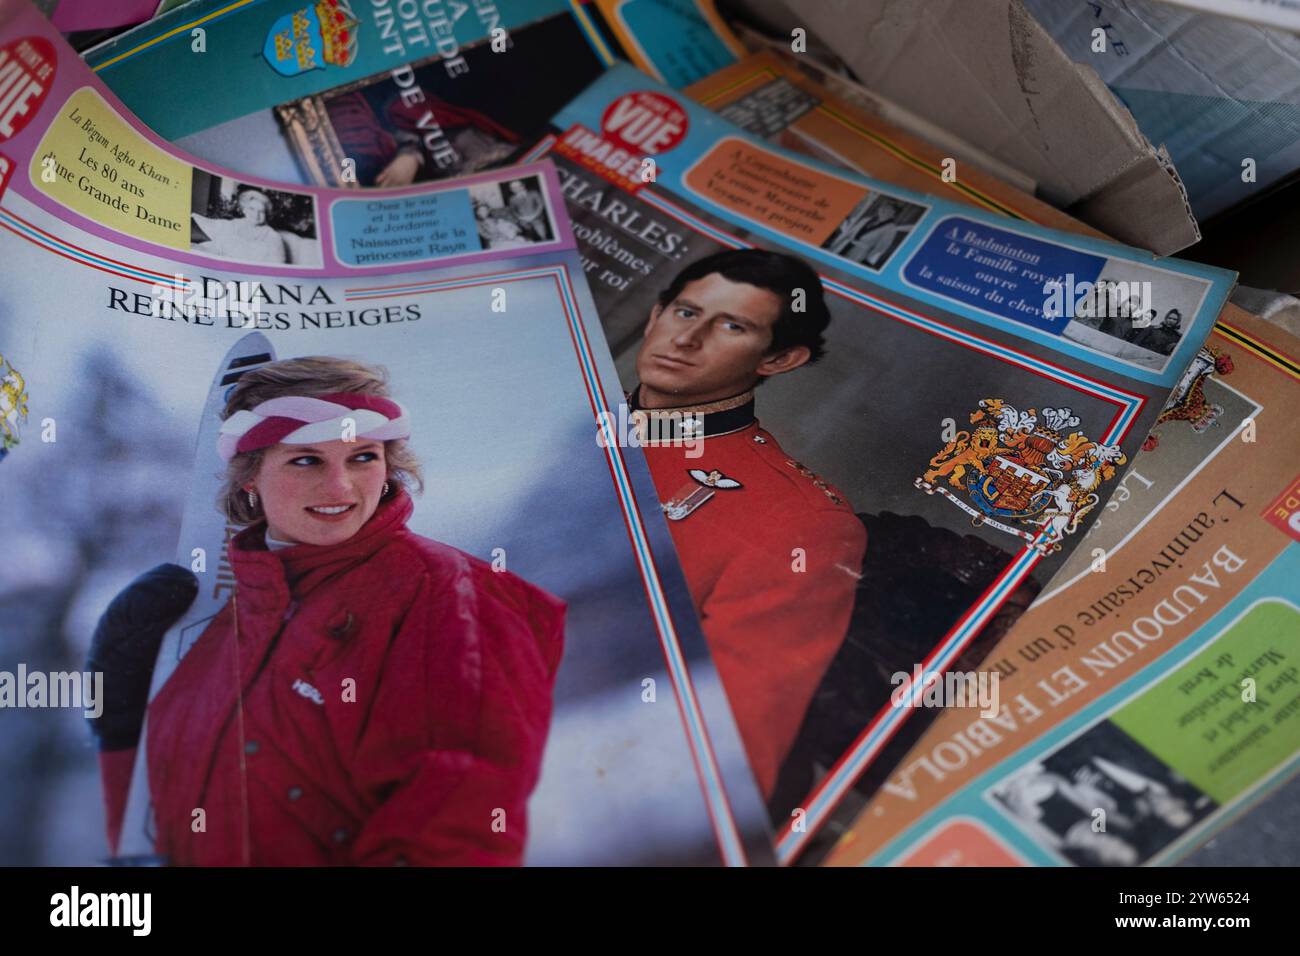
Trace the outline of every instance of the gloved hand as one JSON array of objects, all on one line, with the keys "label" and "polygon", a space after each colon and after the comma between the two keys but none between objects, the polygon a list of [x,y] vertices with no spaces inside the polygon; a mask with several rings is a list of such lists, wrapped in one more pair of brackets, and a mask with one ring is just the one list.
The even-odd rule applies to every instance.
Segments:
[{"label": "gloved hand", "polygon": [[97,623],[86,661],[87,671],[103,673],[103,706],[101,716],[88,719],[102,751],[130,749],[138,743],[147,705],[153,669],[161,642],[166,632],[188,609],[198,592],[198,580],[189,569],[173,564],[161,564],[139,576],[114,598]]}]

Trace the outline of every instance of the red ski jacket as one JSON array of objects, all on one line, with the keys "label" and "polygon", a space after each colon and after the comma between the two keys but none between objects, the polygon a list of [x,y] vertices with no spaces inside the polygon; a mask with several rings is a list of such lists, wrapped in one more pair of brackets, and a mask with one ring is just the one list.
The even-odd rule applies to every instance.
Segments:
[{"label": "red ski jacket", "polygon": [[[229,544],[237,591],[183,658],[148,708],[147,767],[156,825],[156,851],[175,865],[520,864],[526,836],[526,801],[537,781],[552,708],[552,689],[563,646],[564,602],[459,550],[414,534],[405,527],[413,505],[404,490],[381,506],[356,536],[338,545],[265,549],[263,524],[244,529]],[[102,755],[111,844],[116,844],[134,750]]]}]

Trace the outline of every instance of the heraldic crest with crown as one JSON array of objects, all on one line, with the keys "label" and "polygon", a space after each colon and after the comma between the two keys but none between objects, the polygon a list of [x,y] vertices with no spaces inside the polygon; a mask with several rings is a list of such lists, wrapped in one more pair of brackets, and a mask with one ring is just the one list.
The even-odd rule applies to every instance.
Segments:
[{"label": "heraldic crest with crown", "polygon": [[[969,418],[972,429],[959,431],[946,447],[930,459],[930,468],[913,483],[928,494],[938,493],[969,514],[976,526],[985,525],[1021,538],[1043,553],[1057,551],[1066,535],[1075,533],[1086,515],[1100,503],[1099,489],[1128,461],[1119,446],[1097,443],[1075,428],[1081,423],[1069,407],[1019,410],[998,398],[983,399]],[[963,491],[968,502],[949,489]]]},{"label": "heraldic crest with crown", "polygon": [[357,43],[360,22],[354,14],[347,0],[321,0],[279,17],[272,25],[266,39],[263,53],[268,63],[281,75],[290,76],[329,66],[347,67],[355,61],[358,51]]}]

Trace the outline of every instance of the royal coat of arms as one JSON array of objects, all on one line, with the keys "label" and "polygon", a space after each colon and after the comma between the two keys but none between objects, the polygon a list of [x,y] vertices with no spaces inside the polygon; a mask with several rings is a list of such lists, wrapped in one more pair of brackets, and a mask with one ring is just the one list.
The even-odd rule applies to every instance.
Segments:
[{"label": "royal coat of arms", "polygon": [[353,13],[347,0],[321,0],[316,3],[279,17],[270,28],[264,47],[264,57],[277,72],[285,76],[294,76],[307,71],[332,65],[346,67],[356,60],[359,21]]},{"label": "royal coat of arms", "polygon": [[[1100,503],[1099,490],[1127,460],[1119,446],[1098,443],[1076,430],[1080,422],[1069,407],[1019,410],[997,398],[983,399],[969,418],[972,429],[959,431],[946,447],[930,460],[931,467],[913,483],[928,494],[940,494],[969,514],[976,526],[985,525],[1021,538],[1043,553],[1058,550],[1065,536],[1076,532],[1084,518]],[[970,501],[964,500],[949,489],[959,489]]]},{"label": "royal coat of arms", "polygon": [[23,376],[0,355],[0,437],[0,460],[7,456],[10,450],[19,443],[18,426],[26,421],[28,410],[28,397]]}]

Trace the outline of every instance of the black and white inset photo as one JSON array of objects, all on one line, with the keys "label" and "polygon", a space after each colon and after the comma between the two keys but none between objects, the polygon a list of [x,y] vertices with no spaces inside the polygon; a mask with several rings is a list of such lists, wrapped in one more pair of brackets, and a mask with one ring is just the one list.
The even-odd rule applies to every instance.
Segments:
[{"label": "black and white inset photo", "polygon": [[538,176],[534,175],[495,183],[481,184],[469,187],[476,223],[484,248],[494,250],[520,247],[542,242],[549,242],[556,238],[555,224]]},{"label": "black and white inset photo", "polygon": [[873,269],[880,269],[910,233],[925,211],[925,206],[872,190],[864,196],[821,247],[836,255]]},{"label": "black and white inset photo", "polygon": [[1124,361],[1161,371],[1181,342],[1185,329],[1195,318],[1209,286],[1204,280],[1134,263],[1109,260],[1089,293],[1073,303],[1074,314],[1063,333],[1065,338]]},{"label": "black and white inset photo", "polygon": [[1102,721],[1049,755],[1031,763],[993,788],[990,795],[1033,837],[1076,865],[1133,866],[1147,862],[1217,808],[1216,802],[1152,754],[1111,721]]},{"label": "black and white inset photo", "polygon": [[316,220],[315,200],[312,195],[247,184],[196,169],[193,177],[191,211],[191,252],[237,262],[281,265],[286,264],[319,266],[322,262]]}]

